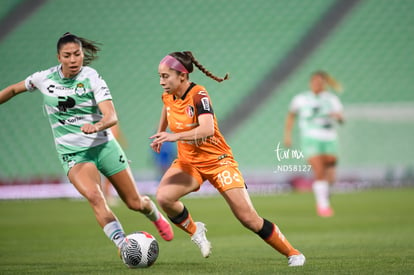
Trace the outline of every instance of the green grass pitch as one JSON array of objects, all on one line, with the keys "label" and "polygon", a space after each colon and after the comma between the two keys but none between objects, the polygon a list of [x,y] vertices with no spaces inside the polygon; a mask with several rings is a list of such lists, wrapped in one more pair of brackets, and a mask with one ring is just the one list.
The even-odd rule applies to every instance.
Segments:
[{"label": "green grass pitch", "polygon": [[241,226],[233,216],[221,196],[202,198],[185,198],[184,202],[195,220],[203,221],[208,227],[207,235],[213,246],[213,254],[205,260],[186,234],[175,228],[175,239],[170,242],[163,241],[157,234],[154,227],[143,216],[128,209],[122,204],[113,208],[127,233],[139,230],[148,231],[156,237],[160,246],[160,254],[158,260],[152,267],[145,269],[127,269],[117,255],[117,250],[100,229],[87,202],[80,200],[59,199],[47,200],[0,201],[0,274],[409,274],[414,272],[414,189],[382,189],[336,194],[332,198],[336,214],[333,218],[320,218],[315,215],[313,195],[309,193],[293,193],[280,195],[252,196],[253,203],[260,215],[276,223],[291,243],[306,255],[308,261],[304,267],[287,268],[287,260],[272,249],[257,236]]}]

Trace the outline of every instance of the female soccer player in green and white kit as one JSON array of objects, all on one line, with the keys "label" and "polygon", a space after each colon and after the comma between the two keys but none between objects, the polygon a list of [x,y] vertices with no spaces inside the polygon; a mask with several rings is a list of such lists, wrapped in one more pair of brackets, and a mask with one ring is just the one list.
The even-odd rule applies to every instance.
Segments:
[{"label": "female soccer player in green and white kit", "polygon": [[296,115],[299,117],[299,124],[301,135],[301,148],[314,173],[315,180],[312,186],[316,201],[318,215],[324,217],[331,217],[334,213],[330,203],[330,186],[335,182],[335,168],[337,160],[338,143],[337,139],[336,122],[343,123],[343,107],[338,97],[325,89],[327,85],[340,92],[341,88],[339,83],[327,73],[323,71],[318,71],[312,74],[310,81],[310,91],[296,95],[291,102],[285,126],[285,146],[290,147],[292,143],[291,135]]},{"label": "female soccer player in green and white kit", "polygon": [[60,65],[33,74],[22,81],[7,87],[0,92],[0,104],[23,92],[38,90],[42,93],[45,107],[53,133],[58,154],[64,169],[70,181],[75,187],[89,202],[94,212],[98,222],[107,236],[119,247],[123,242],[125,234],[121,224],[108,206],[103,194],[100,184],[100,172],[109,179],[117,191],[120,197],[130,209],[140,212],[153,222],[162,237],[169,242],[173,237],[173,232],[169,223],[158,210],[149,197],[140,195],[138,191],[127,161],[127,157],[112,134],[109,128],[117,123],[117,116],[107,84],[96,71],[87,65],[97,57],[96,53],[100,50],[96,43],[66,32],[57,42],[57,57]]}]

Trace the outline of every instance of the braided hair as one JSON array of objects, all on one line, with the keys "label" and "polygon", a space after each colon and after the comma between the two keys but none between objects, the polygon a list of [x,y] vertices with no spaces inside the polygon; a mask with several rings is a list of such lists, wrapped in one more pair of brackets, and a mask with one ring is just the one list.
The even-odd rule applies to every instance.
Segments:
[{"label": "braided hair", "polygon": [[209,71],[201,64],[195,58],[191,51],[186,51],[182,52],[175,52],[168,54],[171,56],[175,58],[186,68],[189,73],[193,72],[194,69],[193,64],[202,72],[207,76],[213,79],[218,82],[221,82],[225,80],[229,79],[229,76],[226,72],[226,74],[223,78],[216,76]]}]

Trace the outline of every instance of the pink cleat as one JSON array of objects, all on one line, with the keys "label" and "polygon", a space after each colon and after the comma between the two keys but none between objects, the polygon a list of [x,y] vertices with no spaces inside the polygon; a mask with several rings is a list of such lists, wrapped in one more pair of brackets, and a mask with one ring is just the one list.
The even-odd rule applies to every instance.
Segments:
[{"label": "pink cleat", "polygon": [[330,207],[323,208],[319,207],[317,209],[317,214],[321,217],[332,217],[334,214],[334,212],[332,208]]},{"label": "pink cleat", "polygon": [[164,217],[160,212],[160,216],[158,220],[153,222],[153,223],[156,227],[160,235],[163,239],[167,241],[171,241],[173,239],[174,235],[173,230],[170,224]]}]

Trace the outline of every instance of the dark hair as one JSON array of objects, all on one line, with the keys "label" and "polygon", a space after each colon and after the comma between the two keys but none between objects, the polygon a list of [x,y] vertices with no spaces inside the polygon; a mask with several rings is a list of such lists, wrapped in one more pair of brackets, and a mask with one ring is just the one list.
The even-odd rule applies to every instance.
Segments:
[{"label": "dark hair", "polygon": [[222,78],[215,76],[196,60],[191,51],[186,51],[182,52],[175,52],[168,54],[178,60],[188,71],[189,73],[193,72],[193,64],[202,72],[209,77],[217,81],[217,82],[221,82],[228,79],[229,75],[227,74]]},{"label": "dark hair", "polygon": [[62,35],[59,39],[57,43],[57,52],[59,53],[63,45],[67,44],[68,43],[75,43],[79,44],[82,48],[84,53],[84,56],[83,65],[88,65],[94,60],[98,58],[97,54],[100,49],[98,45],[100,45],[100,43],[83,38],[70,33],[71,32],[66,32],[66,33]]}]

